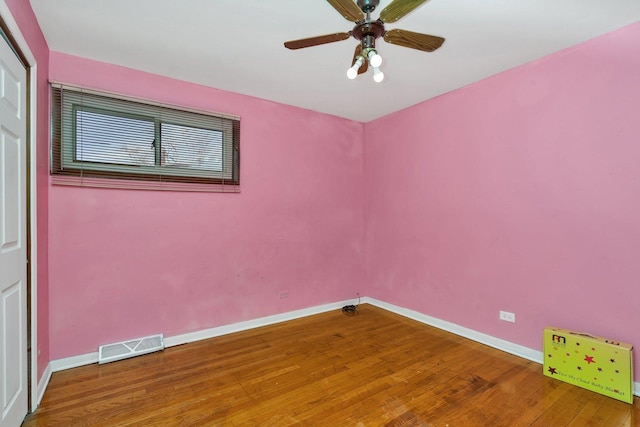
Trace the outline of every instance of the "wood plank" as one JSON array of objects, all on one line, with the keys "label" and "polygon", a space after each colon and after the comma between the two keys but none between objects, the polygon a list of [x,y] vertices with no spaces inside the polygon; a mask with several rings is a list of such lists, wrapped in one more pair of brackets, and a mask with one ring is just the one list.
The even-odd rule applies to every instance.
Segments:
[{"label": "wood plank", "polygon": [[53,426],[268,425],[286,426],[298,423],[310,425],[469,426],[631,426],[640,415],[640,403],[636,397],[631,405],[543,376],[542,366],[369,305],[361,305],[356,316],[344,316],[340,310],[170,348],[164,351],[104,365],[92,365],[54,373],[39,409],[25,420],[24,427]]}]

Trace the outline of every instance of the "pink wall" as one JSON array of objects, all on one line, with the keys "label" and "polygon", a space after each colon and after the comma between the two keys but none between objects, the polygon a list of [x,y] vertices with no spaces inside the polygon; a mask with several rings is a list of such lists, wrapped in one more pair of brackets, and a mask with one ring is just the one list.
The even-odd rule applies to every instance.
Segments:
[{"label": "pink wall", "polygon": [[[364,186],[362,124],[351,121],[63,54],[51,52],[50,79],[168,103],[241,116],[241,194],[233,194],[119,190],[51,186],[49,207],[50,229],[50,291],[51,359],[57,359],[96,351],[103,344],[160,332],[171,336],[355,297],[363,278],[363,228]],[[279,290],[289,290],[289,298],[279,299]]]},{"label": "pink wall", "polygon": [[13,16],[37,63],[37,98],[38,102],[36,116],[37,138],[37,152],[30,155],[36,155],[37,169],[37,220],[36,229],[38,242],[37,255],[37,299],[38,311],[37,315],[38,347],[40,351],[38,358],[38,378],[40,379],[50,360],[49,354],[48,283],[48,179],[49,171],[48,142],[49,128],[48,93],[49,49],[28,1],[18,0],[5,0]]},{"label": "pink wall", "polygon": [[[51,360],[91,352],[101,344],[157,332],[170,336],[348,298],[359,292],[538,350],[543,326],[552,325],[575,329],[640,344],[637,279],[640,273],[635,257],[640,251],[640,174],[637,170],[640,97],[639,23],[608,35],[365,125],[337,118],[58,53],[51,53],[50,79],[191,107],[235,114],[242,116],[242,191],[239,195],[105,190],[54,186],[49,187]],[[516,312],[517,324],[502,323],[496,318],[500,309]],[[289,299],[278,299],[280,289],[289,289]]]},{"label": "pink wall", "polygon": [[[541,351],[543,327],[550,325],[584,331],[640,345],[640,261],[640,119],[640,23],[636,24],[365,125],[366,205],[366,265],[369,285],[368,295]],[[517,324],[498,321],[498,310],[515,311]],[[640,380],[640,365],[636,357],[635,380]]]}]

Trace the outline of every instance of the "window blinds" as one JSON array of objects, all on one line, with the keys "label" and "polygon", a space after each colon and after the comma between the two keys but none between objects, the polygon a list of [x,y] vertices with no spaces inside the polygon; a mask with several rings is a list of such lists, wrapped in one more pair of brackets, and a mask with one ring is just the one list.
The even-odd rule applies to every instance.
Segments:
[{"label": "window blinds", "polygon": [[[185,110],[102,94],[55,84],[52,89],[52,174],[74,178],[65,180],[80,185],[97,185],[139,188],[153,188],[182,189],[200,191],[203,186],[214,186],[205,191],[237,191],[239,183],[239,145],[240,121],[236,117]],[[114,184],[113,179],[127,181]],[[108,185],[103,183],[105,178],[110,180]]]}]

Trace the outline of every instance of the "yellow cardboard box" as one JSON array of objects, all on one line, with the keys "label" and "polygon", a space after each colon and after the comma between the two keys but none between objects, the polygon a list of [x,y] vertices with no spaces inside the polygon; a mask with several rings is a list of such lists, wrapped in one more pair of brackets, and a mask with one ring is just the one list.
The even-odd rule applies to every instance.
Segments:
[{"label": "yellow cardboard box", "polygon": [[628,403],[633,403],[633,384],[632,345],[559,328],[548,327],[544,329],[544,340],[543,344],[544,358],[544,375],[585,388]]}]

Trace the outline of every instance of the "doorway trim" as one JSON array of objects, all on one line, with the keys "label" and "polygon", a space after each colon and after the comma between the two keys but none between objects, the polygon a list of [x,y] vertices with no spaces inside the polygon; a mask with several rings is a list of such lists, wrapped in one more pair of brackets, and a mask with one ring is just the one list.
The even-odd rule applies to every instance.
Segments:
[{"label": "doorway trim", "polygon": [[37,239],[37,108],[37,62],[31,50],[5,0],[0,0],[0,16],[16,44],[15,48],[19,49],[27,62],[29,87],[28,130],[29,143],[27,147],[28,174],[27,178],[28,184],[27,192],[29,208],[28,216],[29,242],[28,258],[29,262],[28,281],[27,285],[30,289],[30,309],[31,357],[29,361],[30,368],[28,385],[30,392],[29,412],[33,412],[38,406],[50,377],[50,369],[45,370],[42,377],[43,381],[38,384],[38,351],[39,353],[37,330],[38,313],[37,306],[37,254],[38,250]]}]

